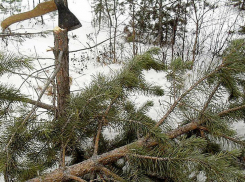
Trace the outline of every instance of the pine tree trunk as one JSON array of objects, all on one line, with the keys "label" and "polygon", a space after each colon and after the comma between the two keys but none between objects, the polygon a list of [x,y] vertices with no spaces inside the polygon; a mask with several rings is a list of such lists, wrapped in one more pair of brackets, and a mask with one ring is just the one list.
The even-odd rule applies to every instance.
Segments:
[{"label": "pine tree trunk", "polygon": [[70,94],[69,77],[69,62],[68,43],[68,39],[67,30],[63,29],[62,29],[58,27],[54,31],[54,43],[55,47],[54,48],[54,52],[56,64],[57,67],[58,63],[58,59],[60,51],[63,51],[63,55],[61,59],[61,67],[58,73],[56,78],[57,88],[57,113],[58,117],[65,117],[65,112],[67,105],[67,99]]},{"label": "pine tree trunk", "polygon": [[[57,91],[57,110],[56,119],[60,122],[66,122],[67,118],[66,113],[66,109],[68,105],[68,104],[67,100],[70,94],[69,77],[69,62],[68,41],[68,37],[67,30],[57,27],[54,31],[54,45],[55,43],[54,51],[56,66],[60,64],[61,66],[59,71],[56,77]],[[60,167],[64,168],[65,166],[65,153],[67,140],[65,142],[62,136],[60,139],[61,146],[60,159],[60,164],[59,162]],[[61,59],[59,58],[61,50],[63,53]]]}]

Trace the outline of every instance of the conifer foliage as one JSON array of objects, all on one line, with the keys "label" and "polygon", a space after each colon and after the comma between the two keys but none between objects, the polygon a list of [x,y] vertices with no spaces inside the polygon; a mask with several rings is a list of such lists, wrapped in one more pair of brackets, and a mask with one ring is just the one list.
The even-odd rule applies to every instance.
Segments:
[{"label": "conifer foliage", "polygon": [[[69,100],[69,106],[67,110],[68,119],[64,121],[53,119],[42,122],[34,115],[23,123],[24,115],[26,111],[22,109],[17,116],[2,116],[5,120],[4,129],[1,135],[1,171],[5,176],[5,180],[14,181],[67,181],[71,180],[80,181],[94,180],[100,181],[197,181],[201,176],[208,181],[245,181],[243,170],[243,150],[244,142],[236,137],[235,133],[230,124],[243,117],[233,113],[242,112],[245,107],[242,93],[244,85],[243,76],[245,68],[244,49],[244,40],[234,40],[224,53],[221,59],[209,70],[198,76],[188,88],[182,87],[175,87],[178,91],[171,94],[176,98],[174,102],[170,104],[163,117],[158,122],[147,116],[147,111],[153,106],[153,102],[149,101],[137,108],[130,98],[130,94],[137,94],[152,95],[161,97],[165,94],[161,87],[147,83],[141,71],[153,69],[157,71],[169,72],[169,78],[173,86],[177,83],[171,81],[170,77],[175,79],[191,69],[190,63],[178,59],[167,67],[155,59],[159,49],[154,48],[141,55],[137,56],[129,62],[119,71],[110,76],[100,74],[94,77],[93,81],[78,94],[72,95]],[[66,169],[61,168],[45,175],[45,171],[57,165],[59,160],[61,141],[66,144],[65,155],[71,159],[66,162]],[[11,101],[20,101],[22,96],[16,93],[5,95],[12,90],[3,91],[1,95],[1,102]],[[119,133],[113,140],[106,137],[105,129],[112,129]],[[227,103],[218,102],[217,98],[224,97],[229,94]],[[178,119],[179,123],[179,128],[172,128],[171,123]],[[28,67],[27,63],[18,65]],[[204,98],[197,101],[197,96]],[[182,84],[186,80],[181,78]],[[229,70],[229,75],[225,72]],[[232,150],[227,146],[232,146]]]},{"label": "conifer foliage", "polygon": [[[200,62],[196,58],[198,46],[199,30],[198,25],[195,34],[196,40],[191,52],[193,57],[185,60],[183,45],[181,54],[174,54],[174,46],[181,37],[181,43],[185,44],[187,17],[191,12],[197,13],[196,1],[201,6],[210,10],[216,8],[205,1],[193,0],[185,2],[180,0],[174,1],[164,7],[163,1],[139,1],[140,9],[135,8],[137,4],[132,0],[126,1],[133,12],[129,24],[133,30],[127,41],[141,44],[156,45],[160,48],[151,48],[140,55],[133,50],[134,57],[130,60],[125,61],[121,69],[107,75],[101,74],[95,75],[92,81],[78,92],[69,95],[63,116],[58,116],[54,98],[54,106],[31,100],[12,86],[0,83],[0,171],[6,182],[55,182],[90,181],[109,182],[113,181],[146,182],[197,182],[201,181],[212,182],[245,182],[244,166],[245,162],[244,139],[239,138],[233,127],[234,123],[244,120],[245,112],[245,99],[244,95],[245,81],[245,39],[237,39],[229,42],[226,47],[211,59],[199,66]],[[31,60],[14,55],[0,53],[0,77],[4,74],[18,74],[19,69],[32,69]],[[116,0],[94,1],[97,8],[97,22],[101,28],[101,22],[106,22],[111,12],[116,13],[116,7],[121,7],[120,12],[124,10],[124,4]],[[168,82],[165,87],[147,82],[144,73],[150,70],[160,72]],[[159,98],[161,110],[158,114],[156,121],[147,114],[155,106],[151,98]],[[165,62],[159,59],[163,53],[161,49],[168,44],[172,44],[170,60]],[[117,25],[117,16],[110,20],[110,31],[115,30],[113,38],[114,46],[111,53],[116,50],[116,44],[117,26],[113,27],[113,22]],[[143,96],[150,99],[139,106],[131,96]],[[45,118],[39,117],[36,111],[39,107],[48,110]],[[243,7],[243,1],[234,0],[235,4]],[[108,129],[116,135],[108,138]],[[149,38],[145,43],[139,39]],[[52,79],[59,70],[55,69]],[[47,86],[53,81],[49,78]],[[156,9],[149,10],[148,6]],[[169,11],[163,12],[164,8]],[[117,57],[114,53],[115,62]]]},{"label": "conifer foliage", "polygon": [[[7,147],[7,143],[12,133],[16,132],[17,128],[19,128],[20,123],[23,118],[23,111],[21,108],[19,114],[17,114],[16,109],[16,105],[21,103],[26,102],[27,97],[20,93],[19,90],[10,85],[0,83],[0,114],[1,136],[0,142],[1,148],[0,167],[2,174],[4,174],[6,179],[12,179],[13,175],[15,179],[18,175],[18,170],[10,170],[17,165],[19,157],[22,151],[26,151],[28,147],[28,141],[31,136],[29,132],[26,136],[22,136],[21,133],[26,130],[26,126],[22,127],[18,131],[16,137],[12,140],[13,145]],[[13,54],[9,54],[1,53],[0,56],[0,76],[7,73],[10,74],[16,74],[15,70],[16,71],[23,69],[32,69],[31,60]]]}]

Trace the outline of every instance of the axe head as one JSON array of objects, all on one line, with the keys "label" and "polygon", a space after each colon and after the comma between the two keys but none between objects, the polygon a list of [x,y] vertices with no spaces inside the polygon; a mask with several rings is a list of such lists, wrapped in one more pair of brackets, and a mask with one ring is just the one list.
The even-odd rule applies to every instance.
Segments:
[{"label": "axe head", "polygon": [[67,6],[66,7],[63,0],[54,0],[55,3],[57,7],[59,17],[58,24],[59,24],[58,26],[63,29],[67,29],[67,31],[75,30],[76,29],[81,27],[82,26],[80,22],[73,13],[69,10]]}]

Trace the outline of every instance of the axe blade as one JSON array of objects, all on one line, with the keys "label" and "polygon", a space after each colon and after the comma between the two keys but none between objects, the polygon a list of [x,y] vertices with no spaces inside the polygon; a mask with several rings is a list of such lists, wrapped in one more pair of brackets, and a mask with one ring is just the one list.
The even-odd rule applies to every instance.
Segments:
[{"label": "axe blade", "polygon": [[58,26],[63,29],[67,29],[67,31],[75,30],[76,29],[81,27],[82,26],[80,22],[73,13],[69,10],[67,6],[66,7],[63,0],[54,0],[55,3],[57,7],[59,17],[58,24],[59,24]]}]

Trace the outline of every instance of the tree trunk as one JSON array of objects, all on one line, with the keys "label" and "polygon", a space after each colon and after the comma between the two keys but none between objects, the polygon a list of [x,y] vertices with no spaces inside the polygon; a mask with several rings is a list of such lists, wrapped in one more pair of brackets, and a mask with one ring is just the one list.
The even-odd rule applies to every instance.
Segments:
[{"label": "tree trunk", "polygon": [[67,105],[67,99],[70,94],[69,77],[69,62],[68,43],[68,39],[67,30],[63,29],[62,29],[58,27],[54,31],[54,42],[55,46],[53,51],[55,56],[56,66],[58,65],[58,58],[60,51],[63,51],[63,55],[61,61],[61,67],[56,77],[57,89],[57,104],[58,116],[56,117],[63,117],[65,116],[65,112]]},{"label": "tree trunk", "polygon": [[132,20],[134,21],[132,21],[133,35],[132,34],[133,38],[133,56],[136,56],[137,54],[137,50],[135,49],[137,49],[135,40],[136,36],[135,27],[135,5],[133,0],[132,2],[132,7],[133,13],[132,17],[133,15]]},{"label": "tree trunk", "polygon": [[[61,67],[56,77],[57,91],[57,110],[56,119],[60,122],[66,122],[67,118],[66,113],[66,109],[68,105],[68,104],[67,100],[70,94],[69,77],[69,62],[68,41],[68,36],[67,31],[68,30],[57,27],[54,31],[54,42],[55,46],[53,51],[55,56],[56,66],[60,64],[61,64]],[[60,165],[61,167],[65,167],[65,154],[66,144],[67,142],[63,140],[63,138],[61,135],[61,142],[60,140],[61,145],[60,160]],[[59,59],[58,58],[61,51],[63,51],[63,54],[61,60],[60,58],[60,63],[58,63]]]},{"label": "tree trunk", "polygon": [[192,64],[193,62],[192,69],[196,58],[197,52],[198,51],[197,48],[199,32],[200,31],[199,28],[200,30],[199,25],[199,19],[198,17],[196,5],[194,0],[192,0],[194,11],[196,20],[195,24],[196,23],[195,38],[195,39],[192,51]]},{"label": "tree trunk", "polygon": [[110,51],[109,50],[110,53],[110,58],[111,60],[113,51],[112,44],[112,28],[113,24],[112,19],[110,12],[110,8],[109,7],[108,2],[109,1],[105,0],[106,11],[108,15],[109,27],[109,36],[110,40],[109,38],[110,44],[109,42],[110,47],[109,45]]},{"label": "tree trunk", "polygon": [[162,44],[163,31],[162,27],[163,15],[163,11],[162,0],[160,0],[159,3],[159,23],[158,38],[158,43],[160,47],[164,46]]},{"label": "tree trunk", "polygon": [[115,22],[114,33],[113,48],[113,63],[116,63],[117,61],[117,59],[116,56],[117,58],[116,53],[116,42],[117,32],[118,20],[116,12],[117,10],[116,5],[116,1],[114,0],[113,9]]}]

